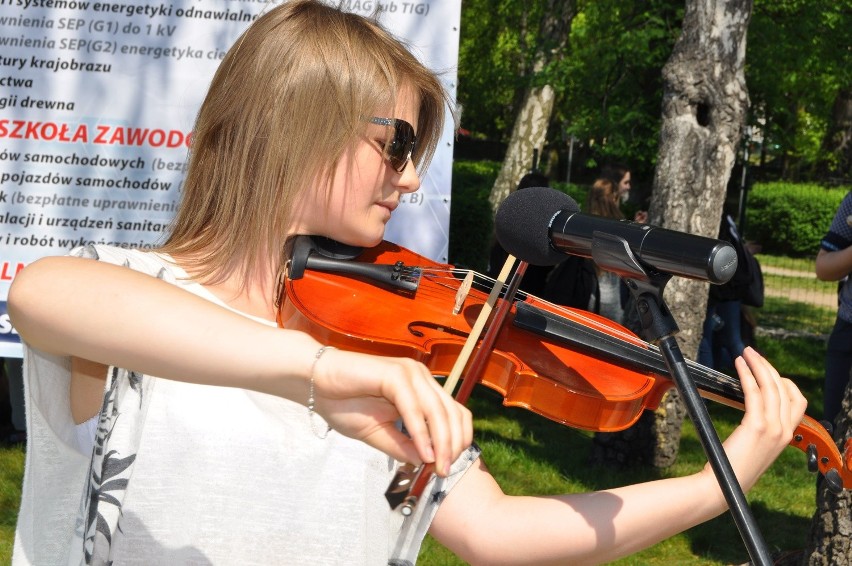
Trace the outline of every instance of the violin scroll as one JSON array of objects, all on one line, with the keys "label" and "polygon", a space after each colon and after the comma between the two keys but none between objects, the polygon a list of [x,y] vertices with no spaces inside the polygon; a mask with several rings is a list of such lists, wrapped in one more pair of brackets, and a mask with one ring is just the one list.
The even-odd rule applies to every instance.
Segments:
[{"label": "violin scroll", "polygon": [[841,452],[823,425],[806,415],[793,435],[790,445],[801,450],[806,454],[808,469],[812,472],[818,472],[825,478],[826,484],[833,493],[838,494],[844,489],[852,489],[852,439],[847,439]]}]

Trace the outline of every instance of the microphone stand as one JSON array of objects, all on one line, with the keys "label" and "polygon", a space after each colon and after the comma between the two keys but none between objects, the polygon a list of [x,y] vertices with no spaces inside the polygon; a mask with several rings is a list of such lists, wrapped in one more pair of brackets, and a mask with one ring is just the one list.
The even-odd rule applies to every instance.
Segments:
[{"label": "microphone stand", "polygon": [[599,267],[616,273],[624,279],[636,302],[642,329],[643,339],[658,346],[664,358],[668,370],[682,397],[699,436],[702,446],[720,485],[741,536],[747,548],[753,564],[761,566],[770,566],[772,562],[765,543],[748,506],[743,492],[711,421],[705,404],[689,372],[688,367],[674,335],[680,330],[663,299],[664,286],[672,278],[670,274],[655,271],[650,273],[641,265],[624,239],[610,234],[595,231],[591,247],[592,258]]}]

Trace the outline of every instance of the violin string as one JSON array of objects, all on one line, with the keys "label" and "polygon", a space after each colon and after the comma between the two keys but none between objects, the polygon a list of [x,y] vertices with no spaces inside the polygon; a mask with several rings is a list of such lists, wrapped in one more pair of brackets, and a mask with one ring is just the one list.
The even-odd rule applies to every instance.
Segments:
[{"label": "violin string", "polygon": [[[614,338],[633,346],[638,346],[647,348],[656,354],[662,356],[658,347],[641,339],[629,330],[606,324],[591,316],[587,316],[583,310],[577,309],[568,309],[564,306],[533,295],[537,301],[546,305],[570,320],[581,323],[594,333],[601,339],[607,340]],[[456,292],[464,278],[470,270],[458,268],[423,268],[422,273],[430,275],[430,280]],[[702,378],[709,382],[715,382],[729,387],[741,392],[740,381],[736,378],[697,363],[691,360],[687,360],[687,365]],[[494,278],[474,271],[474,279],[473,288],[485,293],[489,292],[496,282]],[[518,300],[525,300],[530,294],[518,290]],[[508,286],[504,284],[504,289]]]},{"label": "violin string", "polygon": [[[627,342],[620,340],[615,336],[601,332],[573,321],[567,318],[565,322],[575,327],[575,331],[589,337],[597,339],[599,344],[595,349],[602,354],[619,355],[617,348],[624,348],[639,359],[651,356],[652,360],[662,361],[662,355],[658,348],[652,344],[644,343],[645,348],[633,342]],[[713,385],[719,385],[741,395],[742,391],[738,381],[733,381],[732,377],[687,360],[688,365],[691,369],[691,373],[698,383],[710,391],[714,389]],[[542,314],[546,317],[558,321],[560,315],[545,310]]]},{"label": "violin string", "polygon": [[[567,310],[563,305],[554,303],[533,295],[537,301],[545,304],[553,309],[561,312],[566,318],[583,323],[605,334],[609,334],[628,342],[636,342],[642,340],[629,331],[606,325],[595,318],[586,316],[582,310],[576,309]],[[437,275],[450,273],[459,274],[458,278],[454,276],[446,276],[442,280],[454,282],[455,286],[446,285],[454,290],[461,284],[461,280],[469,270],[457,269],[446,269],[432,268],[423,270],[423,272]],[[496,279],[475,272],[474,288],[489,293]],[[529,294],[519,290],[518,298],[522,300],[527,298]]]},{"label": "violin string", "polygon": [[[608,339],[612,336],[633,347],[637,346],[637,339],[646,348],[652,351],[662,358],[662,353],[657,346],[642,339],[626,329],[614,328],[602,325],[599,321],[583,315],[581,311],[569,311],[577,319],[585,323],[603,339]],[[716,382],[727,386],[741,392],[739,379],[707,367],[690,360],[685,360],[688,366],[707,382]],[[565,311],[560,305],[539,299],[556,309]],[[599,329],[606,328],[605,332]]]}]

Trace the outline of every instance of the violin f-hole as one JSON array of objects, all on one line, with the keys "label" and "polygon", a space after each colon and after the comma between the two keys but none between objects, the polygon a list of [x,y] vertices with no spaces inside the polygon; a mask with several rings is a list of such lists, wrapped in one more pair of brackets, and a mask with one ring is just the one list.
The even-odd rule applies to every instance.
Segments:
[{"label": "violin f-hole", "polygon": [[469,333],[443,325],[436,324],[425,321],[413,321],[408,324],[408,330],[413,336],[420,337],[425,336],[425,333],[417,328],[431,329],[454,337],[466,338]]}]

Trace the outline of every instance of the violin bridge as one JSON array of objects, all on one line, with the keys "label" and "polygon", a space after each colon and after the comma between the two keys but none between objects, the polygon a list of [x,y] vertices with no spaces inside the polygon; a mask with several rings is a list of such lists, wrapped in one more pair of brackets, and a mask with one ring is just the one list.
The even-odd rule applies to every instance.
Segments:
[{"label": "violin bridge", "polygon": [[464,304],[464,302],[472,286],[474,274],[473,270],[469,270],[456,294],[453,311],[453,315],[459,314]]}]

